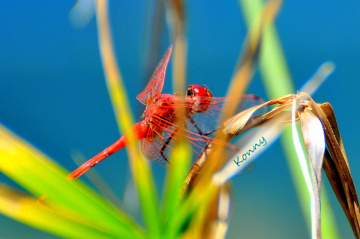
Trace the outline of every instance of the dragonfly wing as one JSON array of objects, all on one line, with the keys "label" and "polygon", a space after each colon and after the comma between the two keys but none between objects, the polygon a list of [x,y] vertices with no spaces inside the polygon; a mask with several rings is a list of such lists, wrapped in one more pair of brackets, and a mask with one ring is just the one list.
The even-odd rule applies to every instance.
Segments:
[{"label": "dragonfly wing", "polygon": [[[153,131],[149,131],[148,136],[141,141],[141,149],[144,156],[148,159],[154,162],[163,167],[167,167],[169,165],[168,164],[164,158],[162,157],[161,152],[162,149],[165,144],[165,138],[162,133],[159,135]],[[164,153],[165,157],[168,158],[168,151],[167,149]]]},{"label": "dragonfly wing", "polygon": [[[234,97],[211,97],[209,108],[205,112],[190,114],[191,118],[187,120],[187,128],[191,131],[195,133],[202,133],[206,134],[215,130],[216,130],[220,114],[222,110],[224,103],[228,101],[232,101]],[[240,98],[240,104],[238,105],[234,115],[242,111],[252,107],[263,103],[262,99],[254,95],[241,95]],[[266,109],[260,109],[259,111],[254,114],[256,115],[259,113],[264,113]],[[209,134],[210,138],[213,134]]]},{"label": "dragonfly wing", "polygon": [[185,124],[177,125],[174,124],[166,127],[161,130],[162,131],[157,133],[153,131],[149,131],[147,136],[142,140],[141,145],[142,153],[150,160],[163,167],[171,165],[170,157],[171,151],[174,147],[174,143],[178,141],[179,134],[183,132],[183,136],[187,139],[189,143],[188,145],[194,156],[197,157],[205,146],[211,139],[210,137],[202,136],[191,131],[187,129]]},{"label": "dragonfly wing", "polygon": [[137,98],[142,104],[147,105],[152,103],[156,101],[160,96],[163,88],[166,70],[168,64],[172,49],[172,46],[170,46],[164,55],[154,72],[149,82],[143,91],[138,95],[137,94]]},{"label": "dragonfly wing", "polygon": [[[189,143],[188,145],[191,149],[195,158],[200,154],[202,150],[212,139],[217,122],[223,103],[229,99],[226,98],[211,98],[211,104],[206,112],[190,114],[191,119],[188,118],[178,121],[176,125],[169,121],[164,122],[164,118],[153,115],[151,124],[154,126],[149,129],[144,139],[142,140],[141,147],[143,154],[150,160],[161,166],[166,167],[171,163],[169,156],[174,144],[182,132]],[[241,108],[243,110],[252,106],[260,104],[262,101],[258,98],[251,96],[242,96],[242,102],[243,104]],[[175,103],[180,107],[191,107],[184,101],[180,100]],[[229,149],[233,151],[234,150],[229,144]],[[160,127],[166,125],[166,127]]]}]

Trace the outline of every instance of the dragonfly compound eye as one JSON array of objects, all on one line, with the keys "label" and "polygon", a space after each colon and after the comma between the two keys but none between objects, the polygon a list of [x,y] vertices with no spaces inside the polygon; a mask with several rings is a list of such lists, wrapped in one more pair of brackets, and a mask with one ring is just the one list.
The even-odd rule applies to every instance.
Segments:
[{"label": "dragonfly compound eye", "polygon": [[194,112],[201,113],[206,111],[209,107],[211,100],[212,95],[208,88],[204,86],[194,85],[190,85],[187,90],[187,97],[192,99],[192,111]]},{"label": "dragonfly compound eye", "polygon": [[191,85],[190,85],[187,90],[187,91],[186,95],[190,97],[192,97],[193,93],[193,89]]}]

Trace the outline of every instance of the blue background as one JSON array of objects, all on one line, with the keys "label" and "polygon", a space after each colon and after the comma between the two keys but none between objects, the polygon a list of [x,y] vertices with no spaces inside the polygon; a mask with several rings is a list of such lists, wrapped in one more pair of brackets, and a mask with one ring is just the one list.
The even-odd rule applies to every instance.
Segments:
[{"label": "blue background", "polygon": [[[99,54],[95,19],[82,29],[71,26],[67,16],[75,1],[14,1],[0,1],[0,122],[8,127],[43,151],[67,169],[72,170],[76,168],[70,156],[71,151],[77,150],[91,157],[116,140],[119,136],[104,80]],[[358,121],[360,114],[358,109],[360,65],[360,3],[355,1],[286,1],[276,21],[278,31],[297,90],[310,77],[320,64],[331,59],[336,65],[336,71],[321,87],[313,97],[316,102],[330,102],[334,108],[347,153],[355,185],[359,188],[360,183],[358,142],[359,138]],[[253,171],[234,178],[235,204],[228,238],[307,238],[308,234],[280,145],[276,142],[257,162]],[[246,29],[237,1],[199,1],[188,1],[188,83],[206,84],[216,96],[224,96],[246,33]],[[134,111],[138,120],[142,109],[135,96],[142,91],[146,76],[145,70],[148,64],[145,60],[146,40],[145,28],[149,25],[147,15],[148,2],[136,1],[111,1],[110,8],[111,23],[117,57]],[[125,150],[121,151],[95,168],[99,172],[119,196],[123,197],[124,186],[129,174]],[[5,238],[19,237],[26,234],[27,238],[48,238],[48,235],[0,216],[0,237]],[[325,177],[324,182],[328,191],[342,238],[352,238],[351,229]],[[258,73],[252,83],[249,92],[266,98]],[[155,165],[154,169],[157,181],[161,184],[165,170]],[[172,93],[170,68],[165,83],[164,92]],[[163,33],[160,44],[163,53],[169,44],[167,34]],[[5,176],[0,175],[0,180],[14,186]],[[152,65],[156,65],[159,59],[153,59]]]}]

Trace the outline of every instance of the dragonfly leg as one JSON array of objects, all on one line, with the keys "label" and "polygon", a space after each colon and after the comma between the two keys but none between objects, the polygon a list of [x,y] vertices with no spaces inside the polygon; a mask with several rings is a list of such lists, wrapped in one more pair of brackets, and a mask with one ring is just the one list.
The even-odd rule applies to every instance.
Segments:
[{"label": "dragonfly leg", "polygon": [[163,146],[160,150],[160,153],[163,158],[166,162],[170,164],[168,160],[164,154],[165,147],[166,148],[169,144],[170,142],[173,138],[176,133],[177,133],[178,129],[177,127],[176,130],[175,129],[166,141]]},{"label": "dragonfly leg", "polygon": [[[205,133],[203,132],[202,131],[198,125],[196,123],[194,119],[189,116],[188,117],[188,118],[191,123],[201,136],[207,136],[217,131],[217,129],[213,130],[214,131],[209,131]],[[203,137],[202,137],[202,138],[206,139]]]}]

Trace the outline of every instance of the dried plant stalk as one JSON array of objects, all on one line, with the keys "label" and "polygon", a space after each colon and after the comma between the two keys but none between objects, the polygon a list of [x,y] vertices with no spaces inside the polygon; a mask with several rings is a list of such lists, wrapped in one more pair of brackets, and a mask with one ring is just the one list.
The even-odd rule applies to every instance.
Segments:
[{"label": "dried plant stalk", "polygon": [[329,103],[326,103],[318,105],[322,112],[322,120],[325,130],[326,140],[328,145],[324,159],[324,163],[323,167],[335,194],[350,224],[356,238],[360,238],[360,228],[359,224],[360,220],[359,205],[358,198],[351,174],[349,165],[345,150],[337,124],[334,112],[330,104]]},{"label": "dried plant stalk", "polygon": [[[336,121],[335,115],[329,103],[319,104],[314,101],[307,93],[301,92],[296,95],[292,94],[274,99],[249,109],[240,113],[226,121],[223,126],[219,131],[226,136],[225,141],[228,142],[233,138],[249,130],[265,123],[279,116],[284,115],[281,119],[282,123],[286,123],[289,116],[286,110],[291,107],[291,103],[295,97],[300,103],[298,111],[301,113],[305,108],[319,118],[324,129],[326,142],[327,146],[324,158],[323,168],[348,220],[356,238],[360,238],[360,221],[359,204],[356,189],[352,178],[348,161],[345,150]],[[182,194],[194,187],[207,168],[210,163],[207,156],[211,153],[213,147],[209,143],[191,169],[183,185]],[[252,116],[258,109],[275,104],[281,104],[268,112],[258,116]],[[227,161],[222,161],[222,167]]]}]

